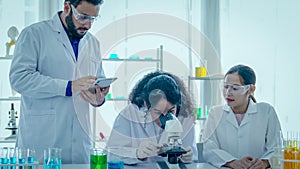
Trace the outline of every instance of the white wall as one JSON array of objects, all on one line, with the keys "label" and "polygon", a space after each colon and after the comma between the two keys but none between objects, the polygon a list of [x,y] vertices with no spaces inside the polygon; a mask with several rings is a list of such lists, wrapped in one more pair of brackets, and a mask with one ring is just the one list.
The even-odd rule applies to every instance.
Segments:
[{"label": "white wall", "polygon": [[271,103],[275,107],[281,122],[284,132],[290,130],[299,131],[299,126],[300,116],[298,113],[298,98],[300,94],[300,89],[298,86],[299,81],[297,67],[300,62],[300,58],[296,56],[300,54],[299,41],[300,35],[298,32],[300,29],[299,17],[300,13],[299,9],[300,1],[294,0],[266,0],[262,1],[258,0],[247,0],[233,1],[225,0],[221,2],[221,43],[222,49],[221,53],[223,66],[225,73],[233,64],[241,63],[249,65],[256,71],[257,79],[257,88],[255,95],[258,101],[263,101]]}]

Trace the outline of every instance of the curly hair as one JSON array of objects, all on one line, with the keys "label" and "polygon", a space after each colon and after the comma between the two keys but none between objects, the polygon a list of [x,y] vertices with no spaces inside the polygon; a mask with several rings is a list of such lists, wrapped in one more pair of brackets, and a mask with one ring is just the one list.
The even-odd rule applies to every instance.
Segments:
[{"label": "curly hair", "polygon": [[188,92],[183,81],[177,76],[167,72],[160,71],[156,71],[148,74],[143,77],[135,86],[132,90],[129,96],[129,99],[131,103],[136,105],[140,108],[144,106],[144,101],[143,92],[147,84],[151,79],[160,75],[166,75],[172,78],[177,84],[180,94],[181,98],[180,99],[180,110],[178,115],[185,117],[191,116],[194,117],[194,110],[192,101],[191,97]]},{"label": "curly hair", "polygon": [[178,85],[173,78],[167,75],[163,74],[164,75],[159,75],[150,79],[146,85],[144,87],[142,95],[143,99],[146,103],[148,105],[148,109],[151,105],[154,105],[163,97],[171,103],[180,107],[181,101],[181,95],[180,90]]}]

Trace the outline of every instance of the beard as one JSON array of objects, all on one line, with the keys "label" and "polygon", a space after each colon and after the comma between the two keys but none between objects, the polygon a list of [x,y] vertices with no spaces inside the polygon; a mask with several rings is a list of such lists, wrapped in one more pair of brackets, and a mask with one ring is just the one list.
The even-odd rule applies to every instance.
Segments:
[{"label": "beard", "polygon": [[81,39],[86,33],[86,32],[82,34],[80,34],[76,31],[79,30],[88,30],[88,29],[84,27],[78,27],[77,29],[73,21],[72,16],[73,14],[71,10],[68,16],[66,16],[65,21],[67,25],[68,35],[71,38],[77,38]]}]

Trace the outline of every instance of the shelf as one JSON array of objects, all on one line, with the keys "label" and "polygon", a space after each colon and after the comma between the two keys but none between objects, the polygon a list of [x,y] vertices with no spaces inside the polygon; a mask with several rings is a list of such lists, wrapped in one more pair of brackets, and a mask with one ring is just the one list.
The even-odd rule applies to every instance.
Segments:
[{"label": "shelf", "polygon": [[192,80],[222,80],[225,78],[220,76],[216,76],[202,77],[193,77],[189,76],[189,79]]},{"label": "shelf", "polygon": [[122,98],[112,98],[110,99],[105,100],[107,101],[128,101],[128,99]]},{"label": "shelf", "polygon": [[191,81],[194,80],[210,81],[215,81],[222,80],[224,79],[224,75],[210,75],[212,76],[202,77],[195,77],[189,76],[188,79],[188,91],[191,92]]},{"label": "shelf", "polygon": [[6,139],[2,137],[0,139],[0,143],[14,143],[17,141],[14,139]]},{"label": "shelf", "polygon": [[111,59],[105,58],[101,60],[106,61],[113,61],[111,62],[117,61],[121,61],[136,62],[158,62],[161,60],[155,59]]},{"label": "shelf", "polygon": [[6,98],[0,98],[0,101],[17,101],[21,100],[21,97],[10,97]]},{"label": "shelf", "polygon": [[1,57],[0,56],[0,60],[11,60],[13,56],[14,55],[7,55],[9,56]]}]

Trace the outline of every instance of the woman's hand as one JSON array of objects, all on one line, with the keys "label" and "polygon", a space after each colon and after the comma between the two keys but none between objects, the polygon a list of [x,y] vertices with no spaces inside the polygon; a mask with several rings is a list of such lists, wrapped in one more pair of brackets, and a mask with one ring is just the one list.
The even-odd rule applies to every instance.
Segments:
[{"label": "woman's hand", "polygon": [[192,162],[193,154],[192,148],[189,146],[187,147],[183,147],[184,150],[188,152],[186,153],[181,155],[181,160],[184,162],[188,163]]},{"label": "woman's hand", "polygon": [[239,160],[234,160],[225,164],[226,167],[229,167],[235,169],[248,169],[251,165],[251,161],[253,158],[249,156],[246,156]]},{"label": "woman's hand", "polygon": [[150,141],[144,141],[139,145],[139,149],[138,147],[136,155],[139,160],[143,160],[147,158],[147,157],[156,156],[160,150],[160,145],[154,142]]},{"label": "woman's hand", "polygon": [[270,165],[268,161],[269,160],[262,160],[257,158],[253,158],[255,159],[252,159],[251,163],[250,161],[251,167],[248,169],[265,169],[269,167]]}]

